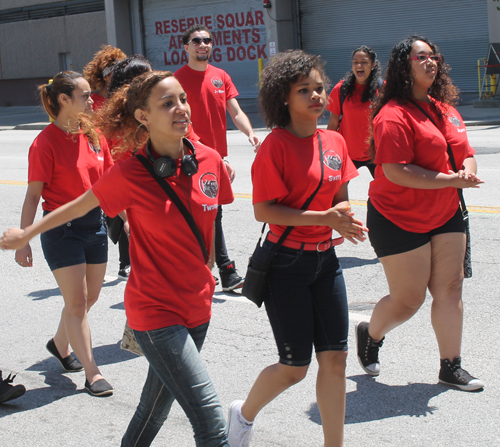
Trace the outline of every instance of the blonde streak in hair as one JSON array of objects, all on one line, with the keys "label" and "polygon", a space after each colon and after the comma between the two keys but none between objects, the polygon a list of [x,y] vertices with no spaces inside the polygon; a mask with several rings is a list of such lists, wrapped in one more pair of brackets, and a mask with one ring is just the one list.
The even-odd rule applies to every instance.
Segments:
[{"label": "blonde streak in hair", "polygon": [[78,118],[80,123],[81,131],[82,134],[86,135],[95,148],[100,148],[100,139],[99,134],[96,129],[95,124],[91,116],[83,112],[83,113],[78,114]]}]

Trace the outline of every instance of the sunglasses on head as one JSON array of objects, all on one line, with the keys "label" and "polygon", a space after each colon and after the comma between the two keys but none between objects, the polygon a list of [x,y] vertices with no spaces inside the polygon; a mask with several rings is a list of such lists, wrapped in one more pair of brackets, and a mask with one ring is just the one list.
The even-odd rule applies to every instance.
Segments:
[{"label": "sunglasses on head", "polygon": [[410,60],[416,60],[420,62],[425,62],[429,59],[433,62],[437,63],[441,60],[441,56],[439,55],[430,55],[422,54],[418,54],[408,60],[412,61]]},{"label": "sunglasses on head", "polygon": [[208,37],[200,38],[202,37],[194,37],[196,38],[192,38],[187,44],[188,46],[192,41],[195,45],[199,45],[203,42],[206,45],[208,45],[212,43],[212,38]]}]

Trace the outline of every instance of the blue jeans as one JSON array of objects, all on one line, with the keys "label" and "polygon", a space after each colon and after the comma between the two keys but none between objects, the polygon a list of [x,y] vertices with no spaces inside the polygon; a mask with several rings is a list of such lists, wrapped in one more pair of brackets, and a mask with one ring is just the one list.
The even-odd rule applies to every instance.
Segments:
[{"label": "blue jeans", "polygon": [[208,323],[191,329],[178,325],[150,331],[134,331],[134,334],[150,365],[147,377],[137,409],[122,440],[122,447],[140,447],[149,446],[167,418],[173,401],[177,400],[188,417],[193,427],[196,446],[211,447],[228,446],[225,420],[219,400],[213,385],[199,354],[208,329]]}]

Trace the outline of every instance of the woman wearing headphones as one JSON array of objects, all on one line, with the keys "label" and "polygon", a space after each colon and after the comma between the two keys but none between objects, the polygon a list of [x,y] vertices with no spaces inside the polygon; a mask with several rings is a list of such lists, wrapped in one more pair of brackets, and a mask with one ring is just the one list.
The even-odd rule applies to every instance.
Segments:
[{"label": "woman wearing headphones", "polygon": [[[65,71],[54,76],[52,84],[42,85],[39,89],[44,109],[55,120],[36,137],[29,152],[28,188],[22,211],[21,228],[32,226],[40,199],[43,198],[44,215],[49,215],[91,188],[105,170],[113,164],[105,139],[96,132],[86,112],[91,112],[93,103],[89,84],[80,73]],[[66,372],[76,372],[85,369],[86,379],[85,388],[90,394],[100,396],[112,394],[113,387],[102,377],[93,357],[91,339],[87,318],[87,312],[97,300],[101,289],[106,269],[107,257],[107,245],[106,230],[101,210],[98,203],[82,214],[59,222],[57,227],[41,235],[41,243],[45,258],[58,284],[65,303],[56,335],[47,343],[47,350],[57,358]],[[18,247],[15,256],[16,262],[23,267],[32,267],[32,253],[29,243]],[[77,355],[78,361],[69,350],[69,343]]]},{"label": "woman wearing headphones", "polygon": [[228,175],[219,154],[212,149],[184,138],[190,122],[190,110],[185,92],[170,72],[152,72],[141,75],[113,95],[103,109],[99,126],[106,135],[122,135],[123,150],[132,151],[139,146],[138,156],[130,157],[118,163],[105,173],[89,192],[25,230],[9,229],[0,240],[0,248],[21,248],[35,235],[100,205],[108,216],[114,216],[126,209],[130,230],[130,251],[132,268],[125,292],[125,306],[128,322],[150,365],[139,405],[122,440],[122,446],[149,446],[168,415],[173,401],[177,400],[192,423],[197,446],[227,446],[226,424],[217,395],[199,354],[209,325],[212,299],[215,283],[197,240],[180,211],[140,161],[153,164],[156,172],[162,175],[192,215],[201,234],[205,247],[211,247],[214,222],[218,206],[232,202],[233,196]]}]

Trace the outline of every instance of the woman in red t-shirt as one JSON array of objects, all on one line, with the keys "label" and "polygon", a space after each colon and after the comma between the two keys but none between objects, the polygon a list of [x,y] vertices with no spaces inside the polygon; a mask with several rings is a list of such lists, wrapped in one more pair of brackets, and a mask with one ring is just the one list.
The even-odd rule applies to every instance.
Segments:
[{"label": "woman in red t-shirt", "polygon": [[[317,129],[317,120],[323,112],[327,103],[325,74],[319,58],[300,51],[279,53],[264,69],[259,99],[268,126],[273,129],[260,148],[252,167],[254,213],[258,221],[269,223],[270,230],[262,247],[255,254],[255,261],[261,262],[271,256],[276,243],[288,226],[295,226],[272,258],[268,292],[264,302],[279,352],[279,362],[264,369],[255,382],[245,402],[237,400],[231,404],[229,415],[229,445],[248,446],[253,432],[253,422],[259,411],[282,392],[305,377],[310,363],[314,346],[319,367],[317,386],[317,396],[326,446],[342,446],[345,408],[345,370],[347,353],[348,315],[346,292],[342,271],[334,247],[346,238],[352,242],[364,241],[366,228],[351,213],[347,190],[348,181],[358,174],[348,155],[344,140],[339,133]],[[300,209],[319,186],[306,211]],[[336,230],[342,237],[332,240],[332,229]]]},{"label": "woman in red t-shirt", "polygon": [[85,78],[89,83],[93,92],[91,96],[94,102],[93,106],[93,110],[96,111],[103,106],[106,101],[108,94],[108,88],[116,62],[126,58],[126,54],[118,48],[108,45],[102,45],[101,50],[96,53],[92,61],[91,61],[85,66],[83,71]]},{"label": "woman in red t-shirt", "polygon": [[[363,321],[357,325],[358,359],[364,370],[372,376],[378,376],[380,369],[378,352],[386,333],[408,320],[414,315],[423,303],[428,289],[433,298],[431,317],[438,344],[441,362],[439,381],[466,391],[479,390],[485,385],[462,368],[460,358],[463,318],[462,297],[463,267],[466,242],[465,227],[459,205],[458,188],[477,188],[482,181],[476,175],[477,168],[473,150],[468,143],[465,125],[454,107],[458,94],[448,75],[449,69],[437,47],[424,37],[413,36],[402,41],[393,48],[386,75],[386,82],[380,97],[374,105],[372,146],[377,166],[374,180],[370,183],[367,222],[370,240],[386,274],[390,294],[381,299],[375,307],[369,324]],[[459,171],[454,173],[447,151],[448,144]]]},{"label": "woman in red t-shirt", "polygon": [[369,144],[370,128],[369,117],[372,104],[377,95],[381,82],[380,75],[381,71],[375,51],[369,47],[363,45],[352,51],[352,69],[334,88],[330,94],[327,108],[330,112],[330,117],[327,129],[341,132],[346,142],[350,157],[357,169],[362,166],[366,166],[374,178],[375,165],[369,153]]},{"label": "woman in red t-shirt", "polygon": [[[21,228],[32,226],[40,198],[44,200],[43,205],[44,215],[50,213],[79,196],[92,187],[106,169],[113,164],[105,139],[96,132],[87,113],[93,111],[89,84],[80,73],[65,71],[54,76],[52,84],[44,84],[39,89],[44,109],[55,120],[37,136],[30,149],[29,158],[28,188],[22,211]],[[86,378],[85,387],[91,395],[112,395],[112,387],[102,376],[93,358],[91,338],[86,314],[98,299],[106,270],[107,256],[106,230],[100,207],[96,206],[78,219],[61,222],[60,226],[42,235],[41,242],[44,255],[63,295],[65,304],[57,332],[47,344],[48,351],[56,357],[67,372],[73,372],[85,369]],[[29,244],[16,251],[16,261],[23,267],[32,267],[32,253]],[[70,352],[69,343],[77,356],[79,361]]]},{"label": "woman in red t-shirt", "polygon": [[91,190],[25,230],[9,229],[0,240],[0,248],[14,248],[24,245],[35,235],[100,205],[107,216],[115,216],[125,209],[130,227],[131,271],[125,292],[125,309],[129,324],[150,366],[140,403],[122,440],[122,446],[149,446],[166,419],[174,399],[179,402],[192,424],[198,445],[228,447],[225,421],[218,397],[199,353],[206,335],[211,315],[211,306],[215,283],[198,241],[178,208],[138,158],[144,157],[162,175],[192,215],[206,247],[211,247],[214,223],[219,205],[231,203],[233,198],[229,177],[220,155],[214,150],[184,138],[190,124],[190,110],[185,92],[170,72],[152,72],[141,75],[115,93],[105,106],[109,113],[101,116],[99,127],[107,136],[120,135],[122,149],[131,153],[138,149],[137,156],[129,157],[116,164],[104,174]]}]

